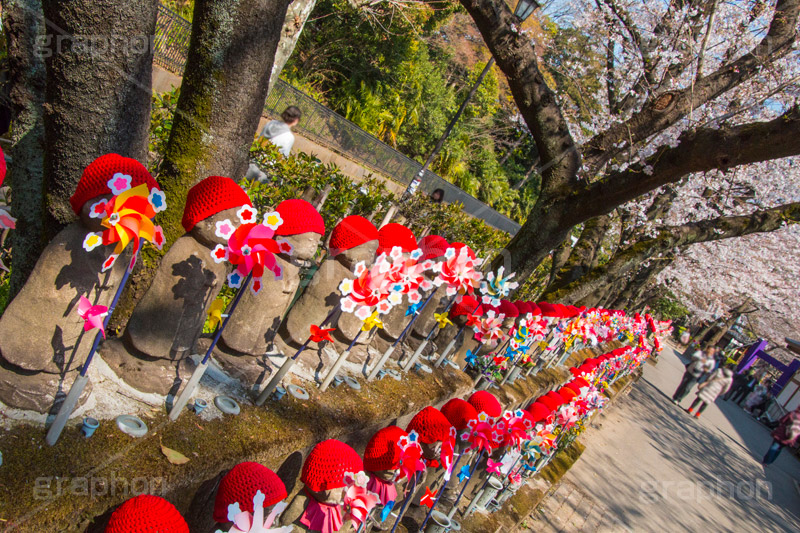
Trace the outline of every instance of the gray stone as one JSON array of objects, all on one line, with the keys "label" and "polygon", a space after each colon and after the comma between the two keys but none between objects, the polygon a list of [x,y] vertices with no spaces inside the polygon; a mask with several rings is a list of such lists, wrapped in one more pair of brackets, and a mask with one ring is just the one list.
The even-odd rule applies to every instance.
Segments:
[{"label": "gray stone", "polygon": [[211,256],[212,248],[225,240],[213,235],[216,221],[233,218],[237,209],[228,209],[202,221],[189,233],[179,238],[172,246],[161,262],[151,285],[143,298],[134,310],[128,323],[125,336],[126,343],[137,352],[152,358],[179,359],[191,354],[193,347],[200,335],[207,316],[207,310],[222,289],[229,267],[228,263],[216,263]]},{"label": "gray stone", "polygon": [[229,349],[240,354],[261,355],[268,351],[283,317],[288,309],[300,283],[300,267],[297,261],[306,261],[312,259],[320,243],[320,235],[313,233],[306,233],[285,238],[296,250],[291,258],[281,255],[277,256],[278,262],[283,269],[283,276],[281,280],[270,279],[271,273],[265,273],[261,289],[257,295],[248,290],[242,296],[236,309],[221,336],[220,347]]},{"label": "gray stone", "polygon": [[138,391],[166,396],[177,392],[182,385],[184,380],[188,380],[194,369],[194,364],[189,357],[174,361],[158,358],[150,358],[142,354],[133,354],[118,338],[105,342],[101,351],[101,357],[108,365],[111,370],[125,383]]},{"label": "gray stone", "polygon": [[74,222],[61,231],[44,250],[26,284],[11,302],[0,320],[0,353],[7,362],[24,370],[59,374],[82,365],[92,346],[97,331],[84,332],[84,321],[77,315],[77,305],[81,296],[85,296],[95,305],[109,306],[130,260],[130,246],[124,251],[111,269],[101,274],[102,263],[112,254],[114,246],[99,246],[89,253],[82,246],[88,229]]},{"label": "gray stone", "polygon": [[[35,411],[40,413],[57,412],[78,373],[77,369],[68,372],[64,375],[42,372],[28,371],[12,365],[0,357],[0,400],[7,406],[19,409]],[[79,399],[78,406],[83,405],[90,396],[93,384],[89,381]]]}]

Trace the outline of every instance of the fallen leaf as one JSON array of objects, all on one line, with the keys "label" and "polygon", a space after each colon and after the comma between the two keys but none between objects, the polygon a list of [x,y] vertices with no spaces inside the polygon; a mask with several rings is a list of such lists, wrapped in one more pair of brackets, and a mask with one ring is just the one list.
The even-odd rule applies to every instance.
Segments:
[{"label": "fallen leaf", "polygon": [[161,450],[171,464],[180,465],[187,463],[190,459],[179,452],[165,446],[161,443]]}]

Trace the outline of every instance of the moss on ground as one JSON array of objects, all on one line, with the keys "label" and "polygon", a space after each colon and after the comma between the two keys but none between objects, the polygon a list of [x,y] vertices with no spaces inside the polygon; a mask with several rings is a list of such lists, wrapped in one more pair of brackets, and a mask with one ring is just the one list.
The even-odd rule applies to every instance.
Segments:
[{"label": "moss on ground", "polygon": [[553,485],[559,481],[574,464],[579,458],[585,449],[585,446],[576,440],[555,456],[546,467],[541,470],[540,477]]},{"label": "moss on ground", "polygon": [[[90,521],[126,499],[132,490],[138,492],[145,488],[166,497],[185,513],[197,489],[202,483],[239,462],[247,460],[258,461],[276,471],[288,456],[326,438],[347,439],[347,435],[390,423],[398,418],[455,395],[463,395],[471,389],[471,380],[462,373],[446,369],[430,375],[409,374],[400,382],[390,379],[364,384],[359,392],[345,387],[328,390],[323,396],[312,389],[310,401],[300,402],[290,397],[264,408],[243,405],[241,415],[204,422],[187,412],[171,424],[162,409],[142,417],[151,430],[145,438],[135,439],[119,432],[111,421],[105,421],[91,439],[83,439],[75,423],[67,427],[56,445],[51,448],[44,443],[44,431],[40,426],[22,425],[0,432],[0,447],[5,461],[0,468],[0,519],[6,527],[16,527],[18,531],[82,531]],[[185,455],[190,461],[183,465],[171,465],[161,451],[161,444]],[[358,439],[354,446],[367,444]]]}]

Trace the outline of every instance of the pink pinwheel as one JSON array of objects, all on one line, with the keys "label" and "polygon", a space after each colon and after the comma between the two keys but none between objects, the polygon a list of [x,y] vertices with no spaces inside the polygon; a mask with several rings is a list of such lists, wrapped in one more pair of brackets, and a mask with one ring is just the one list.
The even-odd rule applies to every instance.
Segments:
[{"label": "pink pinwheel", "polygon": [[493,311],[489,311],[485,317],[476,320],[477,326],[474,338],[480,343],[490,342],[503,339],[505,335],[502,325],[503,323],[504,315],[498,315]]},{"label": "pink pinwheel", "polygon": [[500,470],[502,466],[502,462],[496,462],[491,459],[487,459],[487,465],[486,472],[489,474],[496,474],[501,475]]},{"label": "pink pinwheel", "polygon": [[16,219],[7,212],[4,208],[0,207],[0,229],[15,229],[16,225]]},{"label": "pink pinwheel", "polygon": [[104,319],[108,314],[108,307],[100,305],[92,305],[90,301],[84,296],[81,296],[77,308],[78,315],[84,320],[84,331],[89,331],[93,329],[100,329],[104,339],[106,335],[104,328]]},{"label": "pink pinwheel", "polygon": [[421,263],[416,259],[412,253],[412,257],[395,262],[390,274],[392,292],[397,292],[408,295],[408,300],[410,304],[418,303],[422,297],[419,290],[428,291],[433,288],[433,284],[425,275],[425,271],[433,267],[434,263],[431,261],[426,261]]},{"label": "pink pinwheel", "polygon": [[525,421],[524,415],[521,410],[515,411],[507,411],[502,415],[505,422],[505,428],[502,446],[510,446],[516,448],[520,448],[522,441],[529,438],[527,425]]},{"label": "pink pinwheel", "polygon": [[444,479],[449,480],[452,474],[454,453],[457,433],[455,427],[450,426],[449,438],[443,441],[440,456],[444,470],[445,470]]},{"label": "pink pinwheel", "polygon": [[367,476],[362,472],[354,475],[344,492],[343,503],[348,513],[346,517],[351,519],[357,528],[364,522],[365,522],[371,511],[380,501],[378,495],[367,490],[365,486],[368,481]]},{"label": "pink pinwheel", "polygon": [[558,424],[562,426],[564,429],[568,429],[572,427],[576,424],[579,419],[579,417],[574,407],[570,405],[565,405],[560,408],[557,419]]},{"label": "pink pinwheel", "polygon": [[473,419],[468,422],[469,435],[466,440],[470,443],[470,449],[481,451],[486,451],[487,454],[490,454],[497,443],[497,440],[494,436],[495,429],[489,420],[491,420],[485,412],[480,412],[477,419]]},{"label": "pink pinwheel", "polygon": [[281,502],[275,505],[268,517],[264,520],[264,506],[265,496],[259,489],[253,497],[253,504],[254,514],[240,509],[239,503],[235,503],[228,506],[228,513],[227,518],[234,524],[228,533],[291,533],[293,530],[293,526],[286,526],[275,529],[269,529],[272,525],[277,517],[285,510],[288,505],[286,502]]},{"label": "pink pinwheel", "polygon": [[457,253],[455,248],[448,248],[444,256],[445,260],[436,264],[434,268],[438,275],[434,282],[437,287],[445,284],[447,285],[446,294],[451,297],[457,293],[464,294],[473,294],[479,286],[482,277],[482,273],[474,268],[480,265],[482,261],[478,259],[474,259],[470,256],[468,248],[464,246]]},{"label": "pink pinwheel", "polygon": [[508,476],[510,483],[517,485],[521,484],[522,480],[521,475],[517,472],[510,472]]},{"label": "pink pinwheel", "polygon": [[382,253],[371,267],[367,268],[364,262],[359,262],[354,268],[355,279],[345,278],[339,285],[340,292],[344,296],[341,300],[342,311],[354,314],[363,321],[372,314],[372,307],[376,308],[378,314],[385,314],[402,301],[402,293],[392,292],[392,281],[393,267]]},{"label": "pink pinwheel", "polygon": [[424,471],[426,467],[425,463],[422,459],[422,450],[418,440],[418,434],[413,430],[406,436],[400,437],[397,444],[400,449],[400,454],[398,464],[400,472],[398,479],[406,478],[410,480],[417,472]]}]

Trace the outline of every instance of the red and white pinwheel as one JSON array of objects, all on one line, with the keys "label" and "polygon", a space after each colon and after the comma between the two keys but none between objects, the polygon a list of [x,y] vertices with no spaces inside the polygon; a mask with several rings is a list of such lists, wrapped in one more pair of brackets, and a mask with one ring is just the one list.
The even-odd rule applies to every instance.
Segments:
[{"label": "red and white pinwheel", "polygon": [[409,304],[415,304],[421,301],[422,296],[419,290],[428,291],[433,288],[433,283],[425,276],[425,272],[433,267],[435,263],[429,260],[420,263],[419,260],[422,256],[422,250],[416,250],[407,256],[402,251],[401,247],[394,247],[390,255],[393,260],[393,265],[389,276],[391,280],[391,291],[396,293],[407,294]]},{"label": "red and white pinwheel", "polygon": [[506,411],[503,415],[502,419],[505,425],[502,445],[519,449],[523,441],[529,439],[529,424],[526,424],[523,412],[520,410],[515,411]]},{"label": "red and white pinwheel", "polygon": [[399,471],[398,479],[406,478],[410,480],[417,472],[424,471],[426,467],[425,463],[422,459],[422,450],[418,440],[418,434],[413,430],[406,436],[399,437],[397,444],[400,450],[400,454],[398,463]]},{"label": "red and white pinwheel", "polygon": [[447,285],[446,293],[449,297],[458,294],[473,294],[480,285],[482,274],[476,267],[483,263],[481,259],[471,257],[468,249],[465,245],[457,253],[455,248],[448,248],[444,256],[444,261],[437,263],[434,268],[438,275],[434,281],[435,286]]},{"label": "red and white pinwheel", "polygon": [[365,522],[371,511],[380,501],[378,495],[370,491],[366,487],[369,479],[363,471],[356,474],[346,474],[346,478],[350,476],[349,483],[345,490],[343,500],[344,505],[347,512],[347,518],[351,519],[357,529],[364,522]]},{"label": "red and white pinwheel", "polygon": [[490,342],[497,340],[501,340],[506,336],[502,326],[504,318],[502,314],[498,315],[491,309],[486,316],[475,320],[477,326],[474,338],[481,343]]},{"label": "red and white pinwheel", "polygon": [[462,440],[467,440],[470,444],[470,448],[479,452],[484,451],[488,454],[491,454],[492,450],[498,443],[495,433],[495,428],[491,422],[491,418],[484,412],[480,412],[477,418],[469,421],[467,425],[468,429],[462,436]]},{"label": "red and white pinwheel", "polygon": [[237,227],[228,219],[216,223],[216,235],[227,240],[227,245],[218,244],[210,254],[217,264],[227,260],[236,267],[228,277],[228,285],[235,288],[240,287],[245,278],[252,273],[251,291],[256,294],[261,290],[264,271],[271,271],[276,279],[281,279],[283,273],[275,255],[280,253],[291,255],[293,250],[290,244],[283,239],[274,239],[275,231],[283,222],[278,212],[266,213],[263,224],[255,223],[257,213],[254,208],[244,205],[236,212],[241,224]]},{"label": "red and white pinwheel", "polygon": [[343,297],[340,301],[342,311],[355,314],[360,320],[366,320],[372,313],[374,308],[380,314],[387,314],[393,306],[402,302],[402,293],[392,292],[392,265],[383,254],[378,257],[373,265],[368,268],[364,262],[359,262],[354,268],[355,279],[344,278],[338,287]]}]

